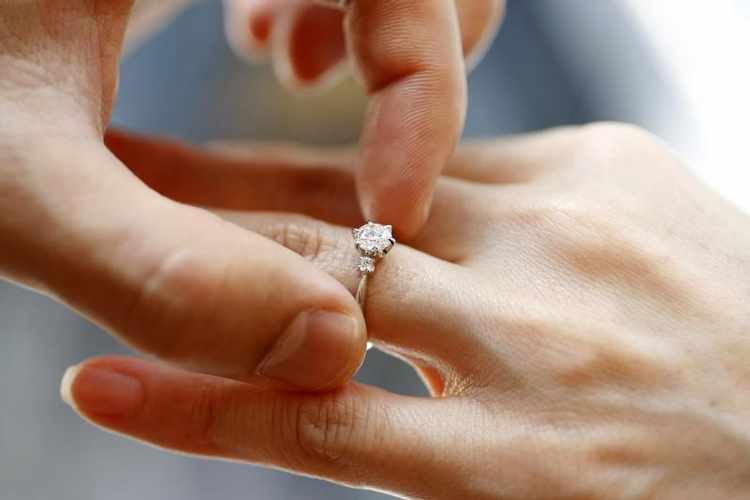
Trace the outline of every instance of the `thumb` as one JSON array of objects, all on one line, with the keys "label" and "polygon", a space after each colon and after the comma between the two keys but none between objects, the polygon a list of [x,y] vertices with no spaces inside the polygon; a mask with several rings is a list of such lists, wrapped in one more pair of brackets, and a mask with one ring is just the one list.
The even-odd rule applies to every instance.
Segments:
[{"label": "thumb", "polygon": [[[16,236],[0,250],[0,269],[9,270],[9,277],[47,291],[136,348],[191,369],[244,380],[275,380],[274,385],[312,390],[335,387],[348,380],[361,363],[366,343],[364,320],[356,301],[344,286],[300,256],[270,240],[222,220],[204,210],[173,202],[146,188],[100,144],[83,150],[37,149],[34,159],[44,165],[52,165],[62,152],[75,169],[46,169],[44,186],[30,185],[26,190],[43,189],[43,195],[28,195],[21,217],[0,218],[2,233]],[[40,166],[27,166],[30,172],[41,171]]]}]

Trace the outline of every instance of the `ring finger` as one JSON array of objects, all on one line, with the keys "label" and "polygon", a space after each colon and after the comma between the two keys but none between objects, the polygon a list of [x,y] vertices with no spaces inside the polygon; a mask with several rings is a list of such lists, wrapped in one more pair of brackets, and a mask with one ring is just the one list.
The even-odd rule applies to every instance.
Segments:
[{"label": "ring finger", "polygon": [[[178,201],[213,207],[225,218],[236,224],[277,241],[306,258],[312,260],[354,292],[358,283],[357,261],[359,256],[352,240],[350,228],[363,222],[353,213],[343,213],[357,210],[351,171],[335,166],[337,155],[285,153],[277,148],[256,155],[254,160],[238,157],[236,151],[232,157],[118,134],[109,134],[108,144],[124,163],[152,188]],[[376,342],[415,358],[448,360],[455,358],[456,346],[469,331],[464,327],[467,321],[457,304],[462,304],[466,297],[445,298],[454,290],[453,283],[465,281],[468,270],[449,260],[470,248],[470,239],[481,237],[468,233],[475,224],[465,224],[473,215],[466,208],[483,203],[464,194],[470,187],[459,180],[445,180],[438,191],[433,213],[434,223],[430,222],[413,246],[399,245],[380,263],[370,282],[367,297],[368,332]],[[292,210],[339,222],[344,225],[323,222],[307,216],[289,214]]]},{"label": "ring finger", "polygon": [[[440,365],[449,363],[462,371],[471,368],[456,365],[456,345],[471,344],[470,338],[462,339],[468,332],[460,298],[446,299],[454,289],[452,284],[466,279],[468,271],[460,266],[446,262],[402,244],[398,244],[390,253],[376,264],[376,270],[370,277],[365,299],[366,303],[365,313],[370,339],[389,350],[397,352],[409,358]],[[233,223],[274,240],[309,260],[342,283],[354,294],[361,278],[357,268],[359,254],[355,248],[350,229],[294,214],[254,212],[218,211],[219,215]]]}]

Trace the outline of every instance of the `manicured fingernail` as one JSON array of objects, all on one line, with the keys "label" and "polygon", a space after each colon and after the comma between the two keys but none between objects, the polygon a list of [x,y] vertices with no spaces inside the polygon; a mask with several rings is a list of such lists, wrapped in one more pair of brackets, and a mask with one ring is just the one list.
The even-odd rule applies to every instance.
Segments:
[{"label": "manicured fingernail", "polygon": [[120,417],[130,415],[141,406],[143,399],[143,388],[141,382],[137,379],[128,375],[105,368],[78,366],[74,366],[67,369],[62,379],[60,392],[63,400],[75,409],[86,414],[114,417]]},{"label": "manicured fingernail", "polygon": [[277,380],[301,389],[316,390],[331,388],[336,384],[344,382],[343,377],[358,366],[363,353],[364,335],[358,322],[353,316],[327,311],[307,311],[298,315],[289,325],[286,331],[257,369],[258,373],[266,377]]},{"label": "manicured fingernail", "polygon": [[75,378],[80,368],[76,365],[68,367],[64,373],[62,380],[61,379],[60,392],[61,398],[70,406],[75,408],[75,403],[72,397],[72,385]]}]

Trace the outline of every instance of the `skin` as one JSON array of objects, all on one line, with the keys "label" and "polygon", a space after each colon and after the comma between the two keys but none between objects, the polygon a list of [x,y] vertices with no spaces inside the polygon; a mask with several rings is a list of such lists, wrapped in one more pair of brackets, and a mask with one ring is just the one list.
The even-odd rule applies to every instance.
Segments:
[{"label": "skin", "polygon": [[357,0],[346,12],[325,7],[326,0],[225,0],[226,29],[230,46],[252,62],[269,58],[281,82],[293,89],[325,88],[352,69],[370,96],[360,144],[360,154],[354,159],[356,184],[362,210],[370,220],[393,221],[398,236],[404,240],[415,236],[428,216],[435,182],[461,134],[466,107],[465,57],[470,66],[478,60],[496,32],[504,14],[505,1],[499,0],[434,0],[427,2],[408,0]]},{"label": "skin", "polygon": [[[348,381],[363,359],[367,334],[361,311],[346,287],[285,246],[232,225],[204,209],[179,203],[150,189],[105,147],[103,138],[116,93],[119,58],[132,0],[11,0],[0,3],[0,236],[0,277],[34,289],[60,300],[135,348],[185,368],[251,382],[257,385],[322,391]],[[460,2],[357,1],[346,14],[306,2],[274,2],[280,13],[338,19],[335,30],[310,30],[308,21],[268,30],[294,40],[306,50],[278,51],[293,69],[304,59],[324,73],[330,62],[320,61],[319,54],[345,54],[357,66],[370,97],[370,111],[359,156],[351,158],[363,211],[373,218],[393,220],[398,234],[405,239],[417,235],[428,214],[434,183],[460,134],[465,106],[465,79],[462,42],[473,44],[499,22],[502,3],[490,0],[485,4],[497,13],[484,24],[459,20]],[[228,17],[250,25],[246,15],[228,8]],[[199,182],[198,173],[185,184]],[[430,34],[442,33],[439,42]]]},{"label": "skin", "polygon": [[[738,499],[750,496],[750,344],[747,302],[750,264],[750,219],[704,186],[656,139],[632,126],[598,124],[468,145],[459,149],[438,183],[433,211],[427,226],[410,245],[400,244],[378,265],[366,297],[369,333],[378,346],[414,365],[431,391],[432,398],[405,397],[354,382],[320,395],[270,390],[133,358],[107,357],[88,361],[67,372],[62,395],[84,417],[103,427],[170,450],[267,465],[410,498],[451,499]],[[348,227],[361,222],[348,153],[225,144],[202,150],[119,134],[110,137],[111,149],[152,188],[179,201],[207,206],[234,224],[278,241],[312,262],[353,291],[357,284],[356,257]],[[202,170],[213,174],[209,183],[172,182],[175,170],[195,179]],[[274,182],[276,193],[268,199],[268,182]]]},{"label": "skin", "polygon": [[[173,363],[114,357],[86,361],[66,373],[62,395],[83,416],[98,425],[171,450],[251,462],[417,498],[747,498],[750,460],[747,284],[750,244],[747,218],[700,184],[653,138],[625,126],[599,125],[469,146],[454,155],[437,184],[429,223],[382,261],[369,287],[367,316],[371,339],[416,367],[435,397],[413,399],[347,381],[360,362],[365,339],[364,320],[353,298],[355,254],[347,227],[361,223],[363,166],[346,153],[231,147],[220,153],[120,135],[110,136],[108,150],[101,141],[115,92],[117,57],[129,6],[129,1],[5,1],[0,7],[0,229],[1,276],[58,298],[140,349]],[[417,62],[420,78],[373,89],[375,136],[401,96],[419,102],[419,83],[440,80]],[[376,43],[364,59],[377,71],[394,67],[387,44]],[[348,317],[353,330],[332,336],[334,322],[297,315],[320,310]],[[275,359],[275,379],[258,372],[279,347],[286,354],[296,346],[307,356]],[[359,158],[367,159],[389,142],[388,137],[364,142]],[[317,394],[289,391],[289,374],[302,372],[294,387],[329,390]],[[384,33],[362,25],[363,48]],[[311,326],[310,335],[290,338],[285,332],[299,324]],[[410,5],[358,2],[357,9]],[[442,23],[451,17],[428,9]]]}]

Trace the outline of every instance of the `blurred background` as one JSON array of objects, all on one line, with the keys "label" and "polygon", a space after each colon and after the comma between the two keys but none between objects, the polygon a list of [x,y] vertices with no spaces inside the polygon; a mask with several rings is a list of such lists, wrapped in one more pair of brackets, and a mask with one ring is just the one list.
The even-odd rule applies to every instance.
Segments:
[{"label": "blurred background", "polygon": [[[470,105],[465,136],[483,137],[600,120],[632,121],[664,138],[708,182],[745,209],[750,209],[750,188],[747,183],[750,154],[746,145],[750,67],[745,53],[750,45],[750,2],[744,0],[703,2],[676,0],[509,0],[507,19],[496,41],[470,78]],[[102,432],[79,419],[58,397],[58,381],[66,367],[92,355],[126,351],[94,326],[51,300],[9,284],[0,283],[0,500],[265,499],[387,499],[380,493],[353,491],[320,481],[239,464],[214,462],[172,455]],[[139,25],[123,64],[115,124],[143,132],[165,134],[196,142],[219,138],[296,141],[314,144],[345,144],[357,140],[365,98],[353,82],[343,82],[323,95],[299,97],[280,88],[268,66],[249,66],[232,55],[224,40],[220,1],[180,2],[179,9],[150,9],[143,1],[139,13],[147,21]],[[358,378],[402,393],[425,394],[419,380],[409,368],[380,352],[372,350]],[[174,22],[159,32],[151,30],[169,16]]]}]

